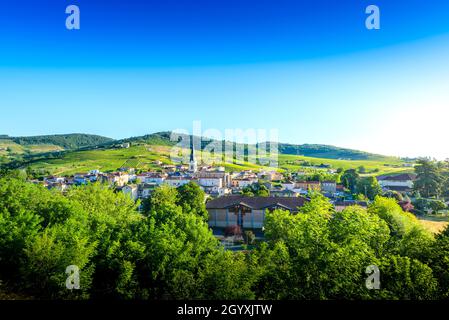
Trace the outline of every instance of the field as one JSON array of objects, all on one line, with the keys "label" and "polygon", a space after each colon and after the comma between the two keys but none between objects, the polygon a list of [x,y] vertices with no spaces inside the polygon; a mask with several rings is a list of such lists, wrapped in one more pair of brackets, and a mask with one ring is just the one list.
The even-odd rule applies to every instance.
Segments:
[{"label": "field", "polygon": [[419,217],[418,219],[423,226],[432,233],[437,234],[443,231],[449,224],[449,217],[447,216],[437,216],[425,215],[427,216]]},{"label": "field", "polygon": [[377,160],[348,160],[332,159],[316,158],[291,155],[279,155],[279,166],[284,169],[295,171],[305,169],[299,164],[303,161],[306,161],[313,165],[318,166],[321,164],[325,164],[329,165],[334,169],[341,168],[345,170],[350,169],[356,169],[362,166],[365,167],[367,174],[377,174],[375,175],[389,174],[403,172],[412,172],[413,168],[404,167],[404,162],[396,158],[381,158]]},{"label": "field", "polygon": [[46,144],[32,145],[28,145],[24,146],[16,143],[10,140],[6,140],[0,139],[0,156],[4,157],[8,157],[16,155],[21,155],[26,153],[30,153],[34,154],[47,152],[58,151],[63,150],[63,148],[54,145]]},{"label": "field", "polygon": [[[165,164],[173,164],[170,157],[171,147],[164,145],[156,145],[141,144],[134,145],[127,149],[101,149],[85,151],[73,151],[65,153],[62,158],[52,159],[46,159],[35,162],[29,166],[33,169],[44,169],[55,175],[70,175],[89,171],[95,169],[105,172],[115,170],[123,166],[135,167],[139,169],[148,170],[160,168],[154,162],[158,160]],[[334,169],[355,169],[361,166],[365,167],[367,174],[387,174],[407,171],[411,168],[403,168],[403,164],[400,160],[393,158],[384,158],[377,160],[345,160],[327,159],[290,155],[279,155],[279,168],[270,168],[255,163],[255,161],[236,161],[224,163],[220,160],[212,164],[224,166],[227,171],[256,170],[267,169],[267,170],[276,169],[283,171],[287,170],[294,171],[310,171],[318,170],[311,167],[302,166],[304,160],[315,166],[322,164],[330,165]],[[210,156],[209,153],[201,153],[202,159],[206,159]],[[183,150],[188,153],[189,150]]]}]

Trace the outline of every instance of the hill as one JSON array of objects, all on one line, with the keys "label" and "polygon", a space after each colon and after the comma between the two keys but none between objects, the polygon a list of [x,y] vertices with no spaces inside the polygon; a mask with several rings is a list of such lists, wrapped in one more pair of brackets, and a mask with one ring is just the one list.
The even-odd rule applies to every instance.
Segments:
[{"label": "hill", "polygon": [[81,148],[95,146],[99,145],[113,141],[113,139],[96,135],[84,134],[64,134],[62,135],[45,135],[41,136],[21,137],[12,137],[8,139],[11,140],[15,143],[23,146],[36,145],[52,145],[60,147],[66,150],[73,150]]},{"label": "hill", "polygon": [[[104,171],[112,171],[123,166],[131,166],[143,170],[158,169],[157,161],[167,164],[171,164],[170,154],[172,147],[177,141],[170,141],[171,132],[161,132],[153,134],[119,140],[106,139],[100,139],[101,144],[72,150],[68,150],[56,145],[27,145],[35,148],[39,147],[47,150],[40,153],[26,153],[3,162],[3,166],[15,168],[22,167],[29,167],[35,170],[42,170],[54,174],[67,175],[97,169]],[[321,165],[325,168],[342,169],[365,167],[368,173],[381,174],[404,171],[403,163],[400,159],[370,154],[364,152],[323,145],[304,145],[300,146],[284,144],[280,144],[279,170],[304,171],[312,171]],[[248,161],[248,156],[239,161],[214,163],[218,165],[222,165],[229,171],[269,169],[257,163]],[[243,145],[225,141],[221,141],[224,147],[242,147],[246,150],[254,146]],[[30,139],[21,143],[42,142],[48,142],[52,141],[39,137],[39,139]],[[202,143],[202,150],[209,143],[213,141],[205,139]],[[129,143],[129,148],[123,147],[125,143]],[[10,138],[10,143],[16,143]],[[52,151],[50,147],[58,149]],[[198,154],[205,154],[199,151]],[[15,144],[20,147],[24,146]]]},{"label": "hill", "polygon": [[300,155],[310,157],[322,158],[329,159],[336,159],[359,160],[378,160],[387,158],[387,157],[380,155],[373,154],[361,151],[336,147],[334,146],[318,144],[305,144],[301,145],[285,144],[281,143],[279,146],[279,154]]},{"label": "hill", "polygon": [[[342,160],[376,160],[374,161],[390,160],[391,157],[370,153],[362,151],[321,144],[307,144],[297,145],[293,144],[279,143],[278,148],[279,154],[290,155],[295,155],[316,158]],[[170,140],[171,132],[161,132],[153,134],[121,140],[121,142],[138,142],[151,144],[168,145],[173,145],[177,143]],[[241,147],[246,150],[250,147],[255,147],[250,145],[249,146],[222,140],[221,140],[223,151],[226,147],[230,148]],[[203,137],[201,140],[201,148],[205,148],[210,143],[218,142],[215,140]],[[179,137],[185,137],[185,135],[179,134]]]}]

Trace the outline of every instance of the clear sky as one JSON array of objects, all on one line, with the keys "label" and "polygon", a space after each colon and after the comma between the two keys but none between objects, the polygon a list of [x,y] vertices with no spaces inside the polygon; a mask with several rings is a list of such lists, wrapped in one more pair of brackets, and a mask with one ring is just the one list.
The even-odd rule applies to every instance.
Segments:
[{"label": "clear sky", "polygon": [[[449,116],[449,0],[374,0],[368,1],[288,0],[126,0],[2,0],[0,11],[0,133],[13,136],[81,132],[120,138],[182,128],[192,130],[192,121],[201,120],[203,129],[278,128],[280,142],[329,144],[396,156],[434,156],[442,159],[449,156],[447,125]],[[65,7],[71,4],[77,4],[81,11],[81,30],[69,31],[65,28]],[[365,29],[365,8],[372,3],[378,5],[381,13],[381,30]]]}]

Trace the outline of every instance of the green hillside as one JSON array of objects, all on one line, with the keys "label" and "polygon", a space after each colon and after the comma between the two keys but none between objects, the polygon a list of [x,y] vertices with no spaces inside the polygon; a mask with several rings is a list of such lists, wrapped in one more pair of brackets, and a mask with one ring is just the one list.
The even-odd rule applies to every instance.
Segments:
[{"label": "green hillside", "polygon": [[341,148],[333,146],[326,145],[312,144],[294,145],[290,144],[279,144],[279,154],[299,155],[318,158],[333,159],[361,160],[376,160],[385,159],[385,157],[381,155],[378,155],[356,150]]},{"label": "green hillside", "polygon": [[[26,165],[33,169],[39,170],[43,169],[53,174],[64,175],[69,175],[80,172],[86,172],[94,169],[98,169],[104,172],[116,170],[123,166],[135,167],[142,170],[157,170],[161,167],[155,163],[160,160],[163,164],[172,164],[170,157],[171,146],[159,145],[140,144],[138,143],[127,149],[107,148],[94,150],[76,151],[72,151],[61,153],[53,158],[47,158],[41,159],[31,162]],[[408,170],[402,167],[401,161],[391,159],[386,161],[364,160],[335,160],[289,155],[279,155],[279,170],[302,171],[320,170],[303,165],[305,161],[312,165],[326,164],[335,169],[341,168],[346,169],[352,168],[356,169],[363,165],[369,173],[383,174]],[[274,169],[255,164],[254,162],[242,161],[236,163],[235,162],[216,162],[215,165],[221,165],[225,167],[227,171]],[[208,155],[205,153],[198,153],[203,157]]]},{"label": "green hillside", "polygon": [[[170,140],[171,132],[162,132],[139,137],[134,137],[117,141],[103,137],[84,135],[52,136],[0,139],[0,158],[3,162],[3,166],[15,168],[29,168],[37,170],[44,170],[53,174],[66,175],[97,169],[104,171],[113,171],[123,166],[136,167],[142,170],[156,170],[161,168],[155,161],[160,161],[164,164],[172,164],[170,157],[171,148],[178,142]],[[325,165],[326,169],[344,169],[364,167],[368,174],[383,174],[410,170],[403,166],[404,162],[396,158],[375,155],[359,151],[321,145],[307,145],[299,146],[280,144],[279,149],[280,150],[278,170],[301,171],[308,172],[318,170],[317,166]],[[213,164],[225,166],[227,171],[270,169],[246,158],[239,162],[233,161],[224,162],[220,159]],[[234,143],[221,141],[223,148],[242,147],[247,151],[249,146],[238,145]],[[211,141],[203,140],[201,148],[203,149]],[[130,148],[123,148],[122,143],[130,143]],[[96,145],[88,147],[88,143],[100,142]],[[203,157],[210,156],[204,152]],[[288,154],[295,152],[299,154]]]},{"label": "green hillside", "polygon": [[96,135],[82,134],[65,134],[63,135],[45,135],[41,136],[21,137],[12,137],[8,139],[11,140],[15,143],[23,146],[36,145],[52,145],[60,147],[64,149],[70,150],[100,145],[106,143],[113,141],[113,139],[100,136]]},{"label": "green hillside", "polygon": [[[278,143],[278,148],[279,154],[294,155],[318,158],[329,159],[356,160],[390,160],[391,158],[385,156],[352,149],[342,148],[329,145],[315,144],[308,144],[298,145],[282,143]],[[121,140],[121,142],[143,142],[151,144],[168,145],[173,145],[177,142],[170,141],[171,132],[161,132],[153,134]],[[247,150],[249,146],[222,140],[221,143],[223,150],[239,147]],[[209,143],[216,143],[218,141],[202,137],[201,142],[201,148],[205,148]],[[179,139],[186,138],[186,135],[179,134]]]}]

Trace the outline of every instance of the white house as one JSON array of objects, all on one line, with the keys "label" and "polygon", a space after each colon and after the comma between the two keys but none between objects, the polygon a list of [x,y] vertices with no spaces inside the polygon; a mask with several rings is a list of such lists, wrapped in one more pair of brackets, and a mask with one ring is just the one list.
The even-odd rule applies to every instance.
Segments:
[{"label": "white house", "polygon": [[295,189],[295,183],[290,181],[289,181],[285,183],[283,183],[281,184],[283,188],[287,190],[291,190]]},{"label": "white house", "polygon": [[218,188],[229,187],[231,181],[230,176],[228,173],[215,171],[201,171],[203,172],[199,172],[196,176],[198,180],[198,184],[203,187],[216,187]]},{"label": "white house", "polygon": [[59,183],[63,183],[65,182],[65,178],[63,177],[55,177],[54,176],[50,177],[44,178],[44,182],[51,184]]},{"label": "white house", "polygon": [[115,184],[118,186],[123,186],[129,182],[129,174],[121,172],[116,172],[118,173],[114,173],[108,174],[108,180],[110,184]]},{"label": "white house", "polygon": [[192,178],[180,176],[172,176],[165,179],[164,183],[168,185],[176,188],[184,185],[187,184],[192,181]]},{"label": "white house", "polygon": [[130,196],[131,199],[136,200],[137,200],[138,196],[138,187],[134,185],[127,185],[122,188],[122,192],[126,195]]},{"label": "white house", "polygon": [[159,185],[160,185],[164,182],[166,178],[166,174],[156,173],[143,173],[145,174],[141,174],[137,175],[137,180],[138,178],[141,182],[142,183],[153,183]]},{"label": "white house", "polygon": [[256,178],[237,178],[232,180],[232,186],[238,188],[244,188],[249,186],[258,182],[258,179]]},{"label": "white house", "polygon": [[335,181],[322,181],[321,184],[321,191],[327,193],[335,194],[337,190],[337,185]]},{"label": "white house", "polygon": [[149,197],[154,189],[158,186],[157,185],[153,183],[151,184],[143,183],[145,184],[139,184],[138,187],[138,197],[142,199],[145,199]]},{"label": "white house", "polygon": [[379,183],[381,187],[386,189],[393,188],[391,189],[400,188],[405,188],[412,189],[414,184],[414,182],[416,179],[416,175],[412,174],[405,173],[405,174],[394,175],[388,176],[381,176],[377,178]]}]

